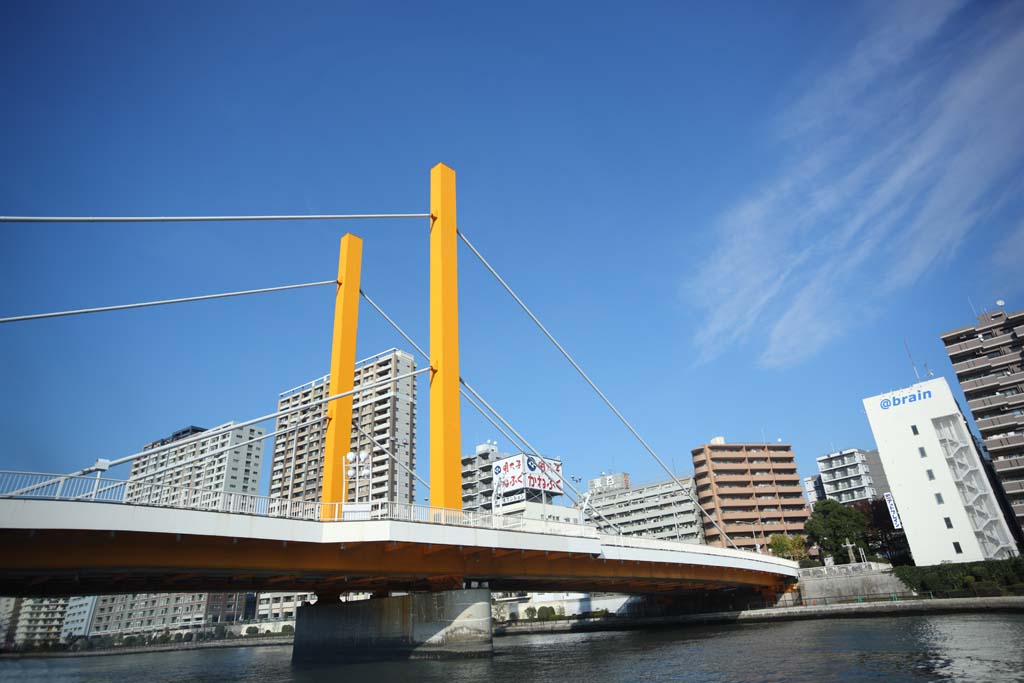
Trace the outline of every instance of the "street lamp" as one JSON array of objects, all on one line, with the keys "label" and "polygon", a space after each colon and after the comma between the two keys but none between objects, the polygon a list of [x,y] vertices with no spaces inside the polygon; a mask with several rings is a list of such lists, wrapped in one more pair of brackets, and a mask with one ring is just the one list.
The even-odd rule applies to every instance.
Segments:
[{"label": "street lamp", "polygon": [[358,453],[350,452],[346,455],[346,459],[350,465],[347,471],[348,477],[355,481],[355,502],[359,502],[360,479],[366,479],[367,491],[367,501],[369,501],[370,495],[369,487],[370,485],[370,466],[366,463],[369,458],[369,454],[365,451]]}]

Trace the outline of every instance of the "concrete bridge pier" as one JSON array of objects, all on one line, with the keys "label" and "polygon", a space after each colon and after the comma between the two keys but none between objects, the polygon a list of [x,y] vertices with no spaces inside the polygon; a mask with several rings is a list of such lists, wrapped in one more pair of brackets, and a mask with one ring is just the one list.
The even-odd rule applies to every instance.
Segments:
[{"label": "concrete bridge pier", "polygon": [[292,661],[299,663],[326,661],[367,661],[389,659],[417,659],[479,657],[492,655],[492,627],[489,588],[479,588],[427,593],[418,593],[351,602],[321,599],[313,605],[302,605],[297,612]]}]

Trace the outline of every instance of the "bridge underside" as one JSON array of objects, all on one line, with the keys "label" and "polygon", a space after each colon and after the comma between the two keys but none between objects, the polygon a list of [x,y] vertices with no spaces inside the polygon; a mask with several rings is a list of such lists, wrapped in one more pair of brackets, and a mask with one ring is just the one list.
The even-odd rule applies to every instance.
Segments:
[{"label": "bridge underside", "polygon": [[0,596],[41,596],[157,592],[224,591],[310,591],[325,595],[357,591],[393,591],[448,590],[472,581],[485,582],[494,590],[525,590],[610,591],[629,593],[687,593],[743,587],[776,591],[784,586],[781,576],[745,569],[609,559],[584,552],[533,550],[389,541],[317,543],[119,531],[34,530],[0,530]]}]

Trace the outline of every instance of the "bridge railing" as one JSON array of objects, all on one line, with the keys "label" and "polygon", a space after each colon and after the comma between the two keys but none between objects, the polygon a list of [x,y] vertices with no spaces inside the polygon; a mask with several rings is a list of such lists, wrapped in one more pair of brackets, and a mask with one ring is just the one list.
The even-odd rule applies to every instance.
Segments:
[{"label": "bridge railing", "polygon": [[367,503],[327,503],[270,497],[242,492],[229,492],[198,488],[173,486],[137,480],[118,480],[89,476],[72,476],[55,474],[0,471],[0,499],[20,499],[98,502],[150,507],[196,510],[310,521],[334,521],[339,522],[377,520],[402,521],[593,538],[599,537],[594,526],[551,520],[526,519],[517,516],[431,507],[385,501],[375,501]]}]

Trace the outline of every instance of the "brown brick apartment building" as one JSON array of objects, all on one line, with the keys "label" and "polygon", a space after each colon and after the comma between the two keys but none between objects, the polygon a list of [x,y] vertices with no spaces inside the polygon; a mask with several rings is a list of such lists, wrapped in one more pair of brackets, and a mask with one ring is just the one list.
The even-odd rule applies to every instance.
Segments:
[{"label": "brown brick apartment building", "polygon": [[[764,549],[773,533],[802,534],[809,514],[791,446],[787,444],[728,444],[719,436],[709,443],[692,450],[696,489],[700,504],[741,550]],[[706,542],[710,545],[727,546],[720,532],[705,518],[704,525]]]}]

